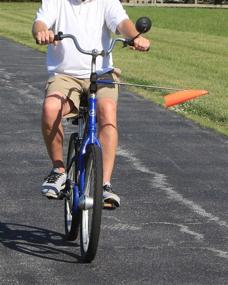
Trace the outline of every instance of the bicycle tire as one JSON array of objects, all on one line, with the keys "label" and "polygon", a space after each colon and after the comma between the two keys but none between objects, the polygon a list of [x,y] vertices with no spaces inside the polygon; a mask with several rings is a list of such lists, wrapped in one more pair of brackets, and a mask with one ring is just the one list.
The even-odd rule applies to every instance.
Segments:
[{"label": "bicycle tire", "polygon": [[85,195],[93,198],[93,203],[91,208],[86,210],[82,210],[80,218],[81,219],[80,226],[80,245],[82,260],[88,263],[94,259],[97,252],[100,231],[102,210],[103,196],[103,191],[102,187],[103,181],[103,177],[102,158],[101,149],[96,145],[92,144],[87,147],[85,170]]},{"label": "bicycle tire", "polygon": [[76,180],[76,161],[72,159],[77,155],[78,151],[77,140],[77,134],[73,133],[70,137],[67,158],[67,174],[66,191],[67,195],[65,199],[64,208],[65,231],[65,235],[67,240],[72,241],[77,239],[79,231],[80,217],[80,210],[75,211],[74,212],[73,207],[75,200],[75,196],[77,193],[75,195],[73,188],[74,185]]}]

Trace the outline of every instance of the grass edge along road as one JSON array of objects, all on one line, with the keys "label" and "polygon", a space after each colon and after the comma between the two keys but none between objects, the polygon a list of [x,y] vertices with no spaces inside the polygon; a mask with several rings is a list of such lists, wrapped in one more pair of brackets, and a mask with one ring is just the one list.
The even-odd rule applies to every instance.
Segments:
[{"label": "grass edge along road", "polygon": [[[205,89],[209,91],[209,95],[188,102],[172,108],[174,110],[180,114],[197,122],[206,127],[212,128],[223,134],[228,135],[228,102],[227,98],[228,88],[228,47],[228,21],[226,21],[228,14],[228,9],[163,8],[149,7],[126,7],[127,12],[134,21],[139,17],[146,15],[152,19],[153,26],[150,32],[146,36],[152,41],[152,46],[149,53],[144,53],[134,52],[128,49],[124,49],[120,46],[114,50],[114,62],[122,71],[122,81],[133,83],[137,83],[188,89]],[[0,35],[44,52],[46,51],[46,47],[37,46],[31,36],[31,26],[37,9],[41,3],[6,3],[2,2],[0,5]],[[167,93],[151,89],[147,89],[131,88],[131,90],[159,104],[163,103],[163,96]]]}]

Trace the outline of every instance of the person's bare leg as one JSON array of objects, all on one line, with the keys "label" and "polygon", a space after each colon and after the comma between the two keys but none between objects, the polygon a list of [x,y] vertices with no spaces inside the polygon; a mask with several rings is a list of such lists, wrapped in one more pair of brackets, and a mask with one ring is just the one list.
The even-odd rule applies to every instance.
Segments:
[{"label": "person's bare leg", "polygon": [[103,165],[103,183],[110,182],[114,165],[118,141],[117,120],[117,104],[114,100],[107,98],[97,99],[97,114],[99,129],[99,139],[101,143],[102,147]]},{"label": "person's bare leg", "polygon": [[47,149],[50,159],[51,157],[52,163],[54,168],[58,168],[61,173],[65,171],[63,160],[63,141],[64,135],[61,121],[63,116],[69,113],[73,108],[73,103],[60,93],[56,92],[57,93],[50,94],[46,97],[43,104],[42,121],[42,130],[43,136]]}]

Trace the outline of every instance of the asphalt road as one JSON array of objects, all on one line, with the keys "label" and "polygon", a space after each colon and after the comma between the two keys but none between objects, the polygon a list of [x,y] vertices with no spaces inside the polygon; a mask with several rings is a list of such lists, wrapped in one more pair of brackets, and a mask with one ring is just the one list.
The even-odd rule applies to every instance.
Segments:
[{"label": "asphalt road", "polygon": [[[40,130],[40,114],[46,75],[44,54],[13,43],[0,38],[0,191],[1,195],[0,206],[0,284],[40,284],[44,285],[99,284],[228,284],[228,139],[179,116],[137,96],[123,91],[119,103],[119,125],[120,141],[113,181],[113,185],[121,198],[121,208],[115,211],[103,211],[102,229],[97,257],[92,264],[80,264],[78,243],[64,241],[63,208],[63,201],[48,201],[40,195],[40,186],[50,167]],[[66,138],[72,126],[65,124]]]}]

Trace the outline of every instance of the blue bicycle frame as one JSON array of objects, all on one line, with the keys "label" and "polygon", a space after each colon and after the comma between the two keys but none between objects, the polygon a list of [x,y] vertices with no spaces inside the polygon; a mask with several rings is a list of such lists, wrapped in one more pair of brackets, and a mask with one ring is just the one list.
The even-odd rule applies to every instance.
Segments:
[{"label": "blue bicycle frame", "polygon": [[[79,196],[83,196],[85,188],[85,160],[86,150],[89,144],[96,144],[101,150],[101,145],[97,137],[97,128],[96,123],[97,125],[96,112],[96,99],[97,83],[96,64],[96,60],[97,54],[92,55],[92,67],[90,90],[88,97],[87,124],[86,128],[87,130],[82,139],[82,143],[80,147],[79,155],[73,159],[77,160],[76,166],[77,164],[77,169],[75,169],[76,175],[80,175],[74,185],[74,200],[73,211],[77,211],[79,203]],[[78,127],[81,128],[81,126]]]}]

